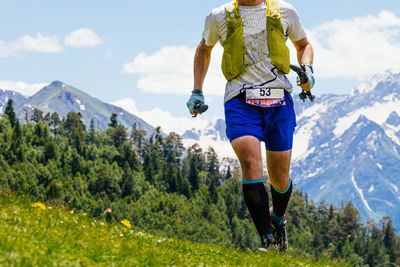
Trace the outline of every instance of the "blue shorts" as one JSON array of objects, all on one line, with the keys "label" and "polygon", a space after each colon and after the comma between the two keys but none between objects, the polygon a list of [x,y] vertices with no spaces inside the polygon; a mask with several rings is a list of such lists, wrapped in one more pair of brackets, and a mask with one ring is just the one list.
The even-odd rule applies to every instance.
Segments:
[{"label": "blue shorts", "polygon": [[259,140],[265,142],[266,149],[270,151],[284,151],[292,149],[294,131],[296,126],[296,119],[291,94],[285,91],[285,97],[286,105],[276,107],[264,108],[259,107],[248,104],[240,97],[236,97],[228,101],[225,105],[225,112],[226,130],[227,136],[231,142],[236,139],[243,136],[254,136]]}]

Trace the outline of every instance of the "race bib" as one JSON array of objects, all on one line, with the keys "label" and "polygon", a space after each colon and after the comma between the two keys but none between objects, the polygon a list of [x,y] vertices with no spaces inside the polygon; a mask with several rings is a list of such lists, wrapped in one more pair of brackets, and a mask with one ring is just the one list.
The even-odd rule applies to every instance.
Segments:
[{"label": "race bib", "polygon": [[278,88],[258,88],[256,89],[246,89],[246,103],[264,108],[281,106],[285,105],[285,96],[284,89]]}]

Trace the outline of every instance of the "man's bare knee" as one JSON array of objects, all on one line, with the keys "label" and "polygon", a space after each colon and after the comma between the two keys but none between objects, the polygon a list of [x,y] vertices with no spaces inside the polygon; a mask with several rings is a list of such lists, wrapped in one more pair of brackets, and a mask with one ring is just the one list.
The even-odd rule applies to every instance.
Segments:
[{"label": "man's bare knee", "polygon": [[246,158],[241,160],[241,165],[243,169],[250,170],[257,170],[255,169],[259,168],[259,162],[254,158]]}]

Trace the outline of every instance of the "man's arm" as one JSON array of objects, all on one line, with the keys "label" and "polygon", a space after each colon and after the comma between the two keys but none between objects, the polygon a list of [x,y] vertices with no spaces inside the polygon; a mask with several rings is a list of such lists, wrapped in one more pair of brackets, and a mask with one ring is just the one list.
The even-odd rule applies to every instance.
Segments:
[{"label": "man's arm", "polygon": [[207,46],[204,39],[202,39],[197,48],[196,51],[194,59],[194,88],[198,88],[202,91],[203,84],[206,74],[208,70],[211,57],[211,53],[213,48],[213,46]]},{"label": "man's arm", "polygon": [[[193,89],[199,88],[202,91],[204,80],[208,70],[210,62],[212,49],[213,49],[213,46],[207,46],[204,39],[202,39],[197,48],[196,51],[194,59],[194,85]],[[192,110],[190,110],[191,115],[196,115],[196,113]]]},{"label": "man's arm", "polygon": [[[313,49],[311,44],[306,37],[303,38],[293,43],[297,51],[297,55],[298,61],[300,65],[305,64],[313,64],[314,54]],[[310,83],[306,83],[308,84],[299,84],[299,85],[303,90],[310,91]]]},{"label": "man's arm", "polygon": [[304,38],[297,41],[293,43],[297,51],[297,56],[299,64],[313,64],[314,54],[313,49],[311,44],[308,40],[307,37],[304,37]]}]

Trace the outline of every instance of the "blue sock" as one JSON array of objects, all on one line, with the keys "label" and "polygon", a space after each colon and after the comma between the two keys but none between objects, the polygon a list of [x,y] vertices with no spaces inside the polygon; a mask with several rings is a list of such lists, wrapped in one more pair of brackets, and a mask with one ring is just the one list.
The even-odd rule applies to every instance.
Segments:
[{"label": "blue sock", "polygon": [[284,219],[284,216],[280,217],[276,216],[276,215],[273,211],[273,216],[272,221],[273,225],[277,225],[278,226],[282,224]]}]

